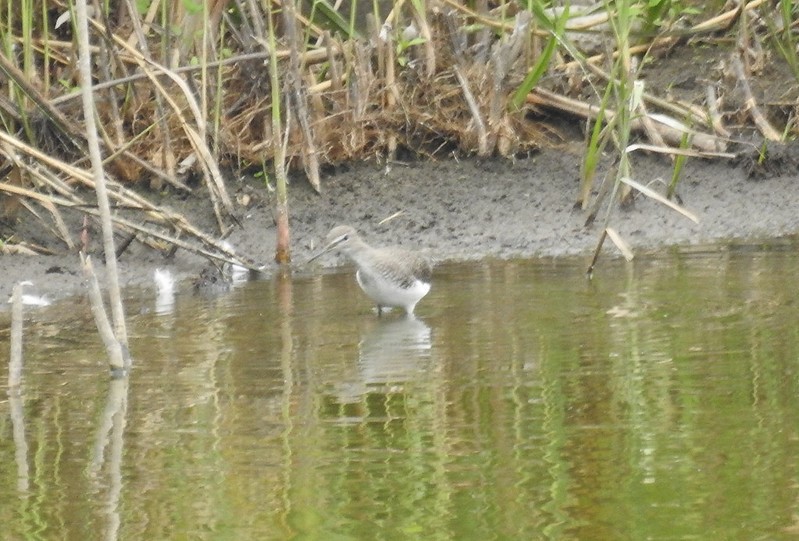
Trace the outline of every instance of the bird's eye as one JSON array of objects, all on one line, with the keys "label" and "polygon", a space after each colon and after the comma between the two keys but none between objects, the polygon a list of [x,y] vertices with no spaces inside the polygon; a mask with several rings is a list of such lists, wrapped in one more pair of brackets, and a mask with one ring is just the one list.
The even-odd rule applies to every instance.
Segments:
[{"label": "bird's eye", "polygon": [[348,235],[345,234],[342,238],[341,240],[343,241],[347,241],[348,239]]}]

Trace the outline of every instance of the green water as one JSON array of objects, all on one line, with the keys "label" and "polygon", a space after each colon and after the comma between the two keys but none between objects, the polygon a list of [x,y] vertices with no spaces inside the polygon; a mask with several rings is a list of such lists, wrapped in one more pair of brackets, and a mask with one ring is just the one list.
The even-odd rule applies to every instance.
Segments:
[{"label": "green water", "polygon": [[[417,306],[418,321],[406,321],[397,313],[377,320],[349,272],[250,282],[216,298],[179,295],[173,312],[154,312],[151,292],[131,292],[128,307],[135,367],[127,381],[110,382],[88,308],[82,299],[27,313],[24,382],[19,398],[0,400],[0,539],[205,539],[434,540],[549,539],[602,540],[681,539],[795,539],[799,531],[799,310],[795,280],[799,259],[791,246],[767,248],[711,248],[625,262],[603,261],[591,283],[584,278],[585,260],[482,262],[438,267],[432,292]],[[8,325],[4,323],[0,346],[0,382],[7,378]]]}]

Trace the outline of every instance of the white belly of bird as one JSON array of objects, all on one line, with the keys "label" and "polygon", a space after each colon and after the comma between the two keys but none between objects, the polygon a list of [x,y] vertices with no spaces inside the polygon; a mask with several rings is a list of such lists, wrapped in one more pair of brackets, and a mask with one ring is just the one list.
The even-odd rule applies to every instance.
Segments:
[{"label": "white belly of bird", "polygon": [[377,279],[366,281],[362,279],[361,271],[356,272],[356,278],[360,287],[374,302],[380,306],[402,307],[411,312],[416,303],[429,292],[431,285],[418,279],[413,282],[409,288],[402,288],[395,282],[383,279]]}]

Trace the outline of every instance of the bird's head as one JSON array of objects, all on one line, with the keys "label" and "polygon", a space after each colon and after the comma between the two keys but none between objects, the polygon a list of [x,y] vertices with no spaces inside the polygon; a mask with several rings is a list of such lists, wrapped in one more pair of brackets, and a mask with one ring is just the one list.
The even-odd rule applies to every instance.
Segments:
[{"label": "bird's head", "polygon": [[353,227],[345,225],[340,225],[333,228],[326,237],[324,248],[309,259],[308,263],[331,251],[340,250],[348,251],[346,250],[358,241],[358,235]]}]

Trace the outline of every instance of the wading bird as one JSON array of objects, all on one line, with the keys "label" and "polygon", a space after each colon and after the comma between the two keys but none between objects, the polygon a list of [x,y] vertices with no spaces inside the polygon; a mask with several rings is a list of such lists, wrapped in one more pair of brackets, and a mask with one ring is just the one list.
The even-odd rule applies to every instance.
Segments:
[{"label": "wading bird", "polygon": [[309,263],[326,253],[336,250],[344,252],[358,267],[356,278],[360,287],[377,305],[378,316],[385,307],[402,307],[410,317],[417,303],[429,292],[432,268],[427,259],[417,253],[397,247],[373,248],[362,240],[354,228],[345,224],[333,228],[326,237],[325,246],[321,251],[309,259]]}]

